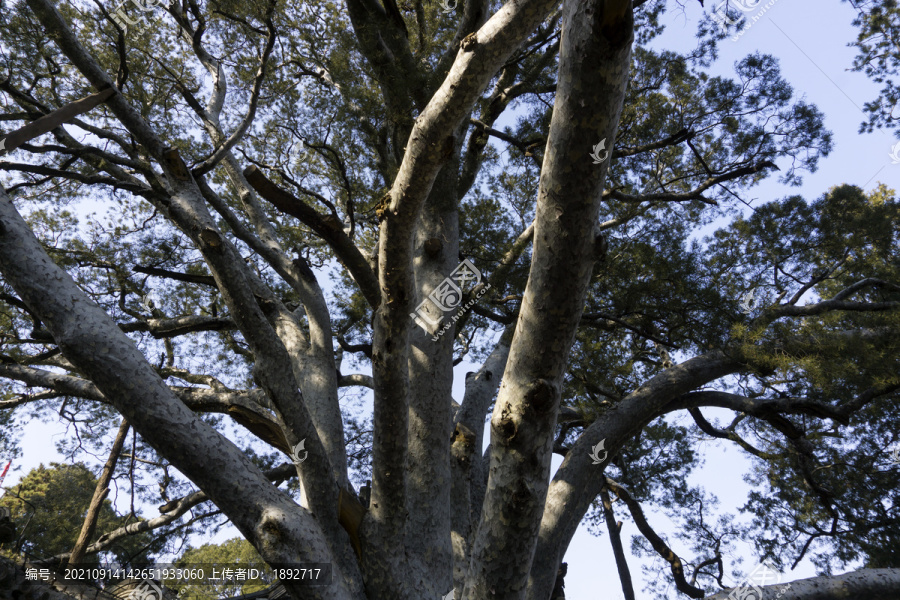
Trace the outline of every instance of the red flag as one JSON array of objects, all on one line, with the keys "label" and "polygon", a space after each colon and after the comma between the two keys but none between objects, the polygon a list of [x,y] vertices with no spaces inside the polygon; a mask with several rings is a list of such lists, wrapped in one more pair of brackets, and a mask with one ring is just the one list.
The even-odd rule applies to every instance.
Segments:
[{"label": "red flag", "polygon": [[3,471],[0,475],[0,484],[2,484],[3,480],[4,480],[7,473],[11,464],[11,460],[9,460]]}]

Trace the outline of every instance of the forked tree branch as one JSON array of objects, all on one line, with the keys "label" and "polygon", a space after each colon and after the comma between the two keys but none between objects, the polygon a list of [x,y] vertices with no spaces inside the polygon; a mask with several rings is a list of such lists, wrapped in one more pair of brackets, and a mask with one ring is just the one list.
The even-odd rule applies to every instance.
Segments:
[{"label": "forked tree branch", "polygon": [[347,234],[343,231],[343,224],[331,215],[322,215],[300,199],[275,185],[254,165],[244,169],[244,175],[249,183],[261,197],[283,212],[293,216],[312,229],[320,237],[328,243],[356,281],[363,295],[373,308],[377,308],[381,298],[378,288],[378,281],[368,262]]},{"label": "forked tree branch", "polygon": [[669,562],[674,581],[678,590],[692,598],[703,598],[705,594],[703,590],[692,586],[685,578],[684,567],[682,561],[656,532],[648,522],[640,505],[625,488],[607,476],[606,481],[608,486],[622,499],[628,508],[636,525],[643,536],[648,540],[655,551],[665,560]]},{"label": "forked tree branch", "polygon": [[[46,253],[5,192],[0,189],[0,271],[22,300],[39,315],[69,361],[89,377],[142,437],[184,474],[204,490],[229,517],[240,531],[273,562],[294,562],[299,557],[311,561],[334,556],[316,519],[298,507],[288,495],[272,486],[249,458],[213,428],[201,420],[179,401],[128,337],[103,310],[89,299],[74,282]],[[339,600],[350,594],[339,563],[336,567],[337,585],[308,594],[315,598]],[[205,457],[214,452],[222,468],[210,470]],[[44,17],[48,11],[59,17],[52,5],[39,5],[36,10]],[[32,7],[44,0],[29,0]]]}]

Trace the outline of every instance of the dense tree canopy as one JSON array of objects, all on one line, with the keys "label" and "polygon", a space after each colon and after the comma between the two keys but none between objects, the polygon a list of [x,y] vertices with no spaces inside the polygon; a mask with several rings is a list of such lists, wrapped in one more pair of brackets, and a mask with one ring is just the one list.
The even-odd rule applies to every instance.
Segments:
[{"label": "dense tree canopy", "polygon": [[185,600],[206,600],[212,598],[222,598],[248,594],[268,589],[274,580],[270,569],[249,542],[240,538],[234,538],[220,544],[205,544],[196,548],[188,548],[176,565],[186,568],[198,565],[202,568],[217,565],[223,570],[227,568],[255,568],[263,575],[252,581],[233,578],[215,582],[199,581],[184,583],[180,586],[175,586],[179,597]]},{"label": "dense tree canopy", "polygon": [[[96,486],[96,478],[86,466],[80,463],[72,465],[59,465],[54,463],[47,467],[42,465],[28,473],[19,483],[8,490],[0,505],[8,508],[18,536],[19,544],[9,543],[7,547],[30,558],[45,558],[70,551],[75,543],[79,530],[71,525],[85,514]],[[146,533],[123,538],[119,544],[110,546],[105,559],[123,564],[148,561],[149,555],[161,549],[159,543],[154,544],[151,536]],[[96,520],[101,532],[113,530],[139,520],[136,516],[129,517],[117,515],[110,501],[106,499]],[[93,554],[84,559],[85,564],[97,563],[100,556]]]},{"label": "dense tree canopy", "polygon": [[[707,17],[689,53],[660,49],[661,15],[679,4],[662,0],[462,0],[454,5],[386,0],[286,3],[275,0],[180,0],[158,5],[21,0],[2,10],[2,122],[7,131],[53,124],[0,158],[0,427],[0,443],[11,443],[15,417],[26,412],[70,422],[69,454],[109,455],[109,431],[134,429],[114,473],[117,484],[160,512],[135,528],[100,519],[88,556],[151,531],[165,541],[232,523],[265,562],[332,562],[336,583],[325,588],[283,583],[291,597],[351,600],[488,599],[557,600],[561,562],[578,524],[587,521],[610,538],[626,599],[642,586],[661,597],[724,597],[742,569],[731,560],[734,542],[753,539],[759,558],[785,569],[808,557],[826,578],[862,563],[867,569],[834,580],[832,599],[850,588],[870,599],[900,595],[900,471],[889,454],[900,442],[900,201],[886,185],[869,192],[841,182],[819,198],[796,195],[751,206],[748,193],[767,176],[797,188],[834,144],[821,110],[796,94],[773,56],[752,51],[726,76],[710,74],[725,32]],[[732,443],[754,461],[744,522],[714,512],[716,492],[687,482],[700,465],[700,444],[711,437]],[[887,86],[884,102],[893,102],[897,3],[885,0],[860,7],[858,68]],[[657,556],[665,577],[634,581],[616,520],[627,514],[639,528],[632,553]],[[85,512],[72,508],[73,536],[41,547],[47,558],[66,560]],[[109,88],[113,96],[78,116],[54,111]],[[679,527],[678,541],[659,535],[655,515],[665,512]],[[453,367],[463,361],[476,366],[454,398]],[[872,107],[870,127],[890,126],[889,110]],[[791,588],[800,600],[822,581],[816,578]],[[88,504],[93,476],[79,467]],[[556,473],[549,466],[554,452],[565,457]]]}]

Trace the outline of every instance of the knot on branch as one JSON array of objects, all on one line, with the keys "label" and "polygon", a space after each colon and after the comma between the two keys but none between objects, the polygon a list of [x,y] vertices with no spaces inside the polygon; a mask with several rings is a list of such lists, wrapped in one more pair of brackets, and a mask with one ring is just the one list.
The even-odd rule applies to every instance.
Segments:
[{"label": "knot on branch", "polygon": [[438,238],[428,238],[424,243],[423,248],[426,255],[431,258],[435,259],[439,257],[443,247],[442,241]]},{"label": "knot on branch", "polygon": [[499,416],[492,420],[492,427],[497,438],[507,445],[513,440],[517,433],[517,425],[512,416],[512,410],[511,406],[508,402],[500,412]]},{"label": "knot on branch", "polygon": [[547,380],[542,378],[534,381],[529,385],[525,392],[523,400],[526,406],[531,406],[536,413],[543,414],[552,411],[555,406],[556,395],[554,386]]},{"label": "knot on branch", "polygon": [[222,245],[222,236],[213,229],[207,228],[200,232],[198,236],[202,247],[205,246],[214,249],[219,249]]},{"label": "knot on branch", "polygon": [[593,250],[594,258],[596,262],[604,262],[607,256],[608,248],[608,244],[604,235],[599,231],[595,231],[594,235]]}]

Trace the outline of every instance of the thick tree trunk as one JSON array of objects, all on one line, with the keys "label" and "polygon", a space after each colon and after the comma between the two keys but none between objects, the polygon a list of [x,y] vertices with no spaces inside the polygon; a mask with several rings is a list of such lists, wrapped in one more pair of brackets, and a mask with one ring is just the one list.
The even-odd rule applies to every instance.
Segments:
[{"label": "thick tree trunk", "polygon": [[[411,558],[410,573],[417,580],[410,582],[426,597],[443,597],[452,586],[453,557],[449,532],[451,528],[450,495],[451,482],[449,457],[452,425],[450,392],[453,381],[453,328],[434,341],[434,334],[417,325],[410,332],[410,398],[408,432],[410,461],[407,485],[409,513],[406,534],[406,548]],[[456,203],[456,161],[452,160],[440,173],[424,207],[415,239],[415,288],[419,293],[419,301],[425,298],[457,267],[459,251],[458,213]],[[449,312],[444,317],[444,322],[452,318]]]},{"label": "thick tree trunk", "polygon": [[596,255],[595,229],[608,161],[596,166],[588,155],[600,140],[614,141],[624,100],[633,38],[633,18],[631,0],[568,1],[564,4],[559,79],[539,190],[532,263],[507,367],[491,423],[492,447],[489,478],[482,518],[473,542],[472,557],[463,595],[464,600],[523,599],[525,594],[547,491],[553,439],[562,381]]}]

